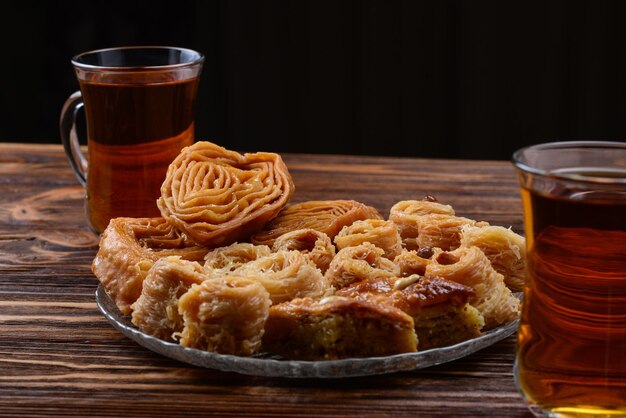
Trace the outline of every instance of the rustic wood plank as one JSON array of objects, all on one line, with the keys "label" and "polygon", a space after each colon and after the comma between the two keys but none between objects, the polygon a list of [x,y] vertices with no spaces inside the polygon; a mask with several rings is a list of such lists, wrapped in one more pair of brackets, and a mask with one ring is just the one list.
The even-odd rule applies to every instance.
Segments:
[{"label": "rustic wood plank", "polygon": [[[98,283],[89,270],[99,240],[88,228],[83,211],[83,192],[71,172],[59,145],[0,144],[0,416],[109,416],[146,417],[161,416],[354,417],[385,416],[402,417],[431,415],[520,417],[529,415],[514,387],[512,372],[515,339],[511,338],[458,361],[422,370],[381,376],[332,380],[263,378],[198,368],[162,357],[131,342],[110,326],[97,310],[93,296]],[[453,205],[459,214],[522,230],[522,213],[513,170],[508,162],[437,160],[326,155],[284,155],[297,187],[294,201],[350,198],[372,205],[386,215],[397,200],[434,195],[441,201]]]}]

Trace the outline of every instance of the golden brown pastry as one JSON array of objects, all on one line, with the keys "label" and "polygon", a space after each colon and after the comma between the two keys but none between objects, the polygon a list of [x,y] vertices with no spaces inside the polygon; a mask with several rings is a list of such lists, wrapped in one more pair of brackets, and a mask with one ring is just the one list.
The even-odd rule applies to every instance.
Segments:
[{"label": "golden brown pastry", "polygon": [[209,249],[197,246],[162,218],[115,218],[110,221],[100,240],[99,250],[92,264],[92,271],[98,279],[111,299],[115,302],[122,314],[127,315],[131,312],[131,304],[135,302],[142,292],[142,283],[146,275],[156,260],[169,256],[179,256],[184,259],[192,261],[201,261]]},{"label": "golden brown pastry", "polygon": [[180,259],[180,257],[171,256],[160,259],[154,263],[143,282],[143,286],[140,297],[132,304],[132,322],[140,331],[167,341],[174,341],[173,334],[183,331],[183,319],[178,310],[178,300],[194,284],[199,284],[207,279],[202,266],[196,262],[192,262]]},{"label": "golden brown pastry", "polygon": [[378,303],[389,303],[413,317],[415,329],[419,342],[419,351],[431,348],[452,345],[481,335],[481,329],[484,325],[484,319],[477,309],[471,306],[468,301],[475,294],[472,288],[450,281],[434,278],[425,278],[418,275],[414,275],[402,278],[382,278],[358,282],[337,291],[335,295],[364,300],[368,300],[373,296],[378,298]]},{"label": "golden brown pastry", "polygon": [[297,297],[321,297],[332,291],[329,282],[315,265],[309,259],[306,255],[296,251],[279,251],[243,265],[234,271],[235,275],[248,278],[258,282],[268,291],[273,304],[290,300]]},{"label": "golden brown pastry", "polygon": [[379,219],[369,219],[365,220],[356,221],[350,225],[343,227],[339,233],[335,236],[334,241],[339,250],[348,247],[357,246],[365,242],[371,243],[384,250],[384,257],[393,260],[402,250],[402,240],[398,231],[398,227],[392,222]]},{"label": "golden brown pastry", "polygon": [[268,246],[262,245],[255,245],[248,243],[234,243],[228,246],[215,248],[206,254],[204,267],[209,274],[217,273],[225,275],[236,270],[245,264],[263,257],[271,255],[271,250]]},{"label": "golden brown pastry", "polygon": [[399,277],[405,277],[417,274],[421,276],[425,274],[427,265],[430,263],[430,259],[422,256],[428,255],[432,257],[432,254],[427,252],[422,249],[417,251],[413,250],[410,251],[405,249],[394,259],[394,263],[399,267]]},{"label": "golden brown pastry", "polygon": [[331,263],[325,275],[331,285],[337,289],[347,286],[354,282],[369,279],[375,279],[383,277],[395,277],[399,276],[399,269],[393,262],[388,259],[383,257],[385,251],[369,243],[365,243],[358,246],[345,248],[339,251]]},{"label": "golden brown pastry", "polygon": [[378,211],[374,208],[352,200],[332,200],[328,201],[309,201],[291,205],[281,211],[279,215],[260,232],[251,237],[251,242],[258,244],[263,244],[271,246],[278,237],[288,232],[300,229],[313,229],[325,233],[332,240],[335,236],[344,226],[349,225],[358,220],[371,219],[382,219]]},{"label": "golden brown pastry", "polygon": [[295,250],[304,254],[319,268],[322,273],[326,272],[331,262],[335,255],[336,251],[330,239],[325,233],[311,229],[300,229],[283,234],[276,239],[272,247],[272,251],[291,250]]},{"label": "golden brown pastry", "polygon": [[389,220],[393,222],[397,225],[405,247],[410,250],[416,250],[420,247],[415,241],[419,234],[419,225],[418,221],[421,217],[426,215],[437,214],[454,216],[455,212],[452,206],[442,204],[435,201],[425,200],[405,200],[400,201],[393,205],[390,211]]},{"label": "golden brown pastry", "polygon": [[263,345],[265,349],[290,359],[311,360],[329,360],[345,358],[383,356],[417,351],[417,341],[412,318],[400,310],[390,305],[378,304],[373,301],[366,301],[334,296],[317,300],[309,298],[297,299],[271,307],[269,317],[266,324]]},{"label": "golden brown pastry", "polygon": [[470,303],[479,310],[485,320],[485,329],[491,329],[514,320],[519,317],[520,302],[505,285],[503,276],[494,270],[489,260],[478,247],[462,247],[450,252],[444,252],[440,250],[433,256],[432,261],[426,268],[426,277],[436,277],[454,281],[470,287],[474,289],[475,295],[470,299]]},{"label": "golden brown pastry", "polygon": [[162,215],[170,223],[185,233],[198,244],[206,246],[221,246],[246,239],[274,218],[286,204],[295,189],[286,165],[278,154],[261,152],[241,154],[226,149],[212,143],[201,141],[183,149],[179,155],[169,166],[166,178],[161,188],[161,196],[157,202]]},{"label": "golden brown pastry", "polygon": [[252,280],[239,277],[229,276],[206,280],[200,284],[194,284],[180,299],[178,303],[178,309],[184,320],[184,328],[178,336],[182,346],[195,348],[212,352],[247,356],[255,353],[260,349],[265,323],[267,319],[271,302],[268,294],[262,285]]},{"label": "golden brown pastry", "polygon": [[433,214],[420,217],[415,221],[420,234],[415,239],[415,244],[420,248],[440,248],[444,250],[452,250],[458,248],[460,245],[461,230],[466,226],[485,226],[489,224],[485,222],[478,222],[474,220],[462,217],[447,215]]},{"label": "golden brown pastry", "polygon": [[512,291],[522,291],[526,278],[526,256],[525,239],[511,230],[500,226],[489,226],[483,227],[467,226],[462,229],[460,244],[464,247],[476,246],[482,250],[490,261],[495,270],[503,275],[506,284]]}]

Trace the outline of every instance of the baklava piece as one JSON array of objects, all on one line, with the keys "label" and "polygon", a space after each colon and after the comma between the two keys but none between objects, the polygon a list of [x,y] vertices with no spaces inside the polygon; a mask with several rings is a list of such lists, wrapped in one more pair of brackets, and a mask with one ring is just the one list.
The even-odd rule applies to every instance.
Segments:
[{"label": "baklava piece", "polygon": [[163,217],[177,228],[185,233],[198,244],[211,247],[222,246],[248,239],[251,234],[257,232],[273,219],[287,203],[295,188],[286,165],[278,154],[265,152],[240,154],[209,142],[201,141],[183,149],[170,165],[157,204]]},{"label": "baklava piece", "polygon": [[468,226],[463,228],[460,242],[462,247],[468,247],[475,246],[481,249],[490,261],[495,270],[503,275],[506,284],[512,291],[522,291],[526,280],[526,259],[525,238],[517,234],[510,229],[499,226],[494,226],[478,227]]},{"label": "baklava piece", "polygon": [[332,240],[344,226],[349,225],[358,220],[371,219],[383,219],[375,208],[353,200],[330,200],[328,201],[308,201],[291,205],[282,210],[277,217],[260,232],[251,237],[251,242],[255,244],[263,244],[271,246],[277,238],[285,233],[301,229],[313,229],[324,233]]},{"label": "baklava piece", "polygon": [[426,271],[426,277],[435,277],[453,281],[474,288],[475,295],[470,298],[470,302],[483,316],[485,320],[485,329],[491,329],[519,318],[520,302],[505,285],[503,276],[494,269],[485,254],[477,247],[462,247],[450,252],[440,251],[433,256],[433,262],[428,265]]},{"label": "baklava piece", "polygon": [[410,250],[415,250],[419,249],[419,245],[415,242],[419,234],[419,225],[417,221],[423,216],[427,215],[436,214],[454,216],[455,212],[452,206],[443,204],[426,198],[420,201],[416,200],[408,200],[400,201],[393,205],[390,211],[389,220],[395,223],[398,227],[403,243],[404,247]]},{"label": "baklava piece", "polygon": [[452,345],[481,335],[481,329],[484,325],[484,320],[479,311],[468,303],[474,292],[471,288],[451,281],[434,278],[425,278],[416,274],[402,278],[386,278],[362,281],[337,291],[334,295],[366,300],[375,297],[385,296],[388,302],[413,317],[415,330],[418,338],[420,351],[432,348]]},{"label": "baklava piece", "polygon": [[467,218],[455,216],[451,206],[429,201],[402,201],[395,204],[391,209],[390,220],[397,224],[402,238],[404,247],[410,250],[417,250],[421,248],[440,248],[444,250],[452,250],[459,247],[462,227],[468,226],[488,226],[487,222],[479,222]]},{"label": "baklava piece", "polygon": [[258,282],[244,278],[232,276],[226,276],[207,280],[199,284],[194,284],[180,299],[178,303],[178,309],[184,323],[183,329],[180,333],[175,335],[182,346],[194,348],[212,352],[245,356],[252,355],[260,349],[265,323],[268,317],[271,303],[268,292]]},{"label": "baklava piece", "polygon": [[402,240],[398,231],[398,227],[392,222],[378,219],[368,219],[354,222],[352,225],[346,226],[335,236],[334,241],[340,251],[344,248],[356,246],[368,242],[384,250],[384,257],[393,260],[402,250]]},{"label": "baklava piece", "polygon": [[404,250],[394,259],[394,263],[399,267],[400,277],[405,277],[417,274],[421,276],[425,275],[426,267],[430,262],[430,258],[433,254],[433,251],[427,247],[416,251],[414,250]]},{"label": "baklava piece", "polygon": [[365,243],[354,247],[348,247],[339,251],[331,263],[325,275],[333,287],[337,289],[347,286],[355,282],[367,279],[375,279],[383,277],[397,277],[399,274],[399,268],[391,261],[383,256],[385,251],[369,243]]},{"label": "baklava piece", "polygon": [[131,306],[141,294],[143,281],[154,262],[161,258],[171,256],[179,256],[183,259],[194,261],[202,261],[208,249],[197,245],[162,218],[116,218],[111,220],[101,237],[98,251],[92,263],[92,270],[109,296],[116,304],[122,314],[127,315],[131,313]]},{"label": "baklava piece", "polygon": [[206,254],[204,267],[208,274],[216,273],[227,275],[247,263],[271,255],[271,250],[268,246],[262,245],[255,245],[248,243],[234,243],[228,246],[215,248]]},{"label": "baklava piece", "polygon": [[173,334],[181,332],[183,328],[183,319],[178,310],[178,302],[181,296],[194,284],[199,284],[207,279],[202,266],[196,262],[185,261],[177,257],[172,256],[158,260],[149,271],[143,282],[141,296],[132,304],[132,322],[140,331],[167,341],[174,341]]},{"label": "baklava piece", "polygon": [[346,358],[383,356],[417,351],[417,341],[412,318],[401,310],[390,305],[380,304],[371,301],[359,300],[342,297],[332,296],[318,300],[309,298],[297,299],[271,307],[269,317],[266,324],[263,345],[266,350],[290,359],[309,360],[330,360]]},{"label": "baklava piece", "polygon": [[278,237],[274,242],[272,249],[275,252],[283,250],[291,251],[292,250],[298,251],[304,254],[319,268],[322,273],[326,272],[330,264],[336,253],[335,248],[330,239],[325,233],[310,228],[308,229],[300,229],[286,233]]},{"label": "baklava piece", "polygon": [[315,265],[303,254],[297,251],[279,251],[245,264],[235,270],[233,274],[251,279],[259,283],[269,292],[271,300],[275,304],[290,300],[299,297],[321,297],[332,291],[329,282]]}]

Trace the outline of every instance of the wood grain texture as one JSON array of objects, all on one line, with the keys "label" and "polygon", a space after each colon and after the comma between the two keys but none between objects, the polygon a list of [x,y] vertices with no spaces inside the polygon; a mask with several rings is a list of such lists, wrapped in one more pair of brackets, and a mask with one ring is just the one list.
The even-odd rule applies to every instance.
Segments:
[{"label": "wood grain texture", "polygon": [[[261,417],[350,417],[483,416],[513,417],[530,416],[513,383],[514,338],[510,338],[463,359],[423,370],[380,376],[331,380],[297,380],[245,376],[194,367],[164,358],[135,344],[113,329],[97,311],[93,296],[98,283],[89,268],[97,248],[97,238],[88,228],[83,211],[84,194],[72,173],[59,146],[0,144],[0,416],[108,416],[131,417],[181,416],[226,417],[252,416]],[[309,155],[284,155],[297,187],[293,202],[315,199],[355,199],[378,208],[385,216],[395,201],[432,195],[454,206],[460,215],[522,230],[521,206],[513,170],[508,162],[468,161]]]}]

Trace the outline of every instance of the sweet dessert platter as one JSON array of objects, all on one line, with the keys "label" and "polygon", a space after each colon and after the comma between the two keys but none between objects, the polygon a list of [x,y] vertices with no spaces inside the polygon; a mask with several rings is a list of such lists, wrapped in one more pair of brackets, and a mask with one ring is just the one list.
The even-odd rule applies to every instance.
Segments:
[{"label": "sweet dessert platter", "polygon": [[[456,358],[514,333],[520,309],[519,293],[525,281],[525,238],[504,227],[457,216],[453,208],[429,196],[419,200],[397,201],[386,218],[374,208],[352,200],[314,201],[288,204],[296,189],[285,163],[278,154],[264,152],[241,154],[208,142],[198,142],[182,151],[170,165],[157,202],[162,218],[113,218],[104,232],[92,268],[101,285],[97,298],[100,308],[117,327],[137,341],[166,355],[177,349],[183,354],[172,356],[185,361],[196,354],[210,360],[189,362],[211,366],[211,361],[247,364],[247,358],[285,371],[280,362],[298,368],[349,365],[353,369],[325,369],[320,376],[359,375],[353,368],[368,362],[386,363],[371,373],[408,369],[407,360],[431,352],[425,366]],[[287,376],[305,376],[294,372]]]}]

